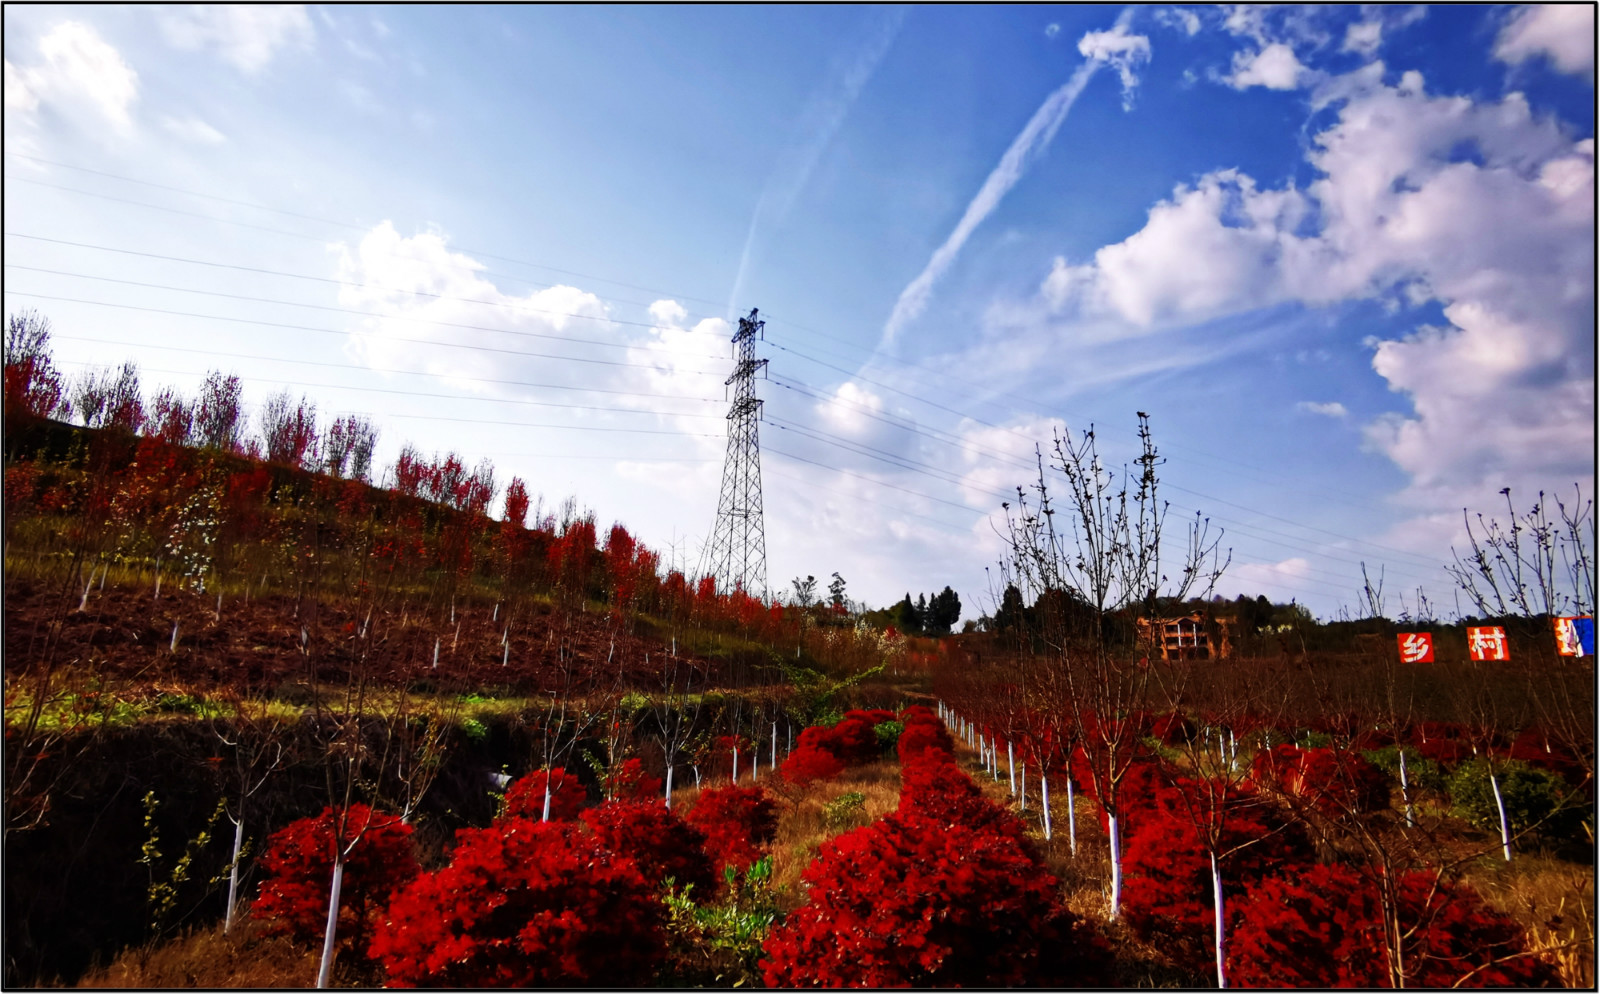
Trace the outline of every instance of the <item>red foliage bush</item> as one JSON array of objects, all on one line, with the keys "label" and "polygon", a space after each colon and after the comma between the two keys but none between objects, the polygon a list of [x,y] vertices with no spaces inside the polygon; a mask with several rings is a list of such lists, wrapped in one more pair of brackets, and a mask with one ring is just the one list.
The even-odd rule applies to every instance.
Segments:
[{"label": "red foliage bush", "polygon": [[820,856],[804,872],[810,900],[773,931],[765,943],[764,979],[769,986],[1096,986],[1105,983],[1108,960],[1106,943],[1058,903],[1055,879],[1041,870],[1013,839],[959,824],[944,825],[897,814],[824,842]]},{"label": "red foliage bush", "polygon": [[903,766],[910,765],[932,759],[954,759],[954,742],[948,732],[936,719],[932,721],[908,719],[896,745],[897,754]]},{"label": "red foliage bush", "polygon": [[1154,808],[1138,811],[1123,847],[1122,909],[1129,924],[1143,939],[1158,936],[1196,942],[1213,937],[1215,925],[1211,859],[1198,824],[1220,828],[1218,843],[1226,906],[1234,902],[1229,896],[1269,874],[1283,873],[1287,867],[1313,864],[1316,855],[1300,827],[1288,822],[1278,808],[1252,792],[1213,782],[1179,780],[1173,788],[1159,794]]},{"label": "red foliage bush", "polygon": [[[1251,890],[1235,911],[1228,949],[1230,982],[1243,987],[1389,987],[1381,906],[1377,889],[1353,870],[1338,866],[1314,866],[1288,877],[1270,877]],[[1557,977],[1549,964],[1525,952],[1525,939],[1519,927],[1506,916],[1489,908],[1471,888],[1436,885],[1434,875],[1415,871],[1400,878],[1398,890],[1399,924],[1406,937],[1401,953],[1408,987],[1554,987]]]},{"label": "red foliage bush", "polygon": [[806,787],[818,781],[831,779],[841,774],[845,766],[832,754],[817,747],[799,747],[787,757],[780,768],[780,774],[788,781],[798,787]]},{"label": "red foliage bush", "polygon": [[664,953],[663,906],[633,860],[613,852],[571,824],[510,818],[485,829],[461,831],[449,866],[418,878],[395,896],[371,945],[372,956],[383,963],[390,986],[500,987],[640,986],[649,982]]},{"label": "red foliage bush", "polygon": [[706,851],[718,869],[731,865],[741,870],[762,857],[762,849],[774,839],[777,828],[777,807],[759,786],[704,789],[685,816],[686,821],[706,835]]},{"label": "red foliage bush", "polygon": [[[322,938],[325,932],[335,858],[335,834],[338,811],[330,806],[317,816],[299,819],[272,834],[259,863],[268,874],[252,907],[253,916],[266,924],[266,934],[288,934],[305,943]],[[360,836],[346,860],[341,886],[341,904],[337,938],[363,950],[372,924],[392,892],[420,873],[411,842],[411,828],[394,815],[375,812],[365,805],[355,804],[348,809],[346,838]]]},{"label": "red foliage bush", "polygon": [[586,790],[577,777],[556,766],[548,772],[537,770],[511,783],[506,790],[505,799],[506,816],[519,817],[540,821],[543,817],[546,783],[548,778],[550,793],[550,821],[571,821],[576,819],[587,798]]},{"label": "red foliage bush", "polygon": [[692,884],[701,895],[712,889],[716,881],[710,859],[705,850],[706,835],[670,811],[662,800],[612,801],[584,811],[581,817],[607,849],[635,860],[642,875],[654,887],[671,877],[679,889]]},{"label": "red foliage bush", "polygon": [[664,783],[662,779],[651,776],[644,770],[642,762],[639,758],[635,757],[626,760],[607,776],[606,787],[611,797],[618,800],[647,800],[659,797],[663,791]]},{"label": "red foliage bush", "polygon": [[1018,842],[1029,855],[1033,854],[1032,844],[1027,841],[1025,826],[1017,816],[986,798],[969,776],[953,764],[937,762],[924,762],[902,767],[902,782],[900,798],[896,813],[903,818],[919,818],[941,825],[961,825],[976,831],[1001,835]]},{"label": "red foliage bush", "polygon": [[1258,783],[1309,799],[1317,808],[1330,817],[1349,811],[1364,813],[1381,809],[1389,805],[1390,785],[1389,776],[1357,753],[1326,748],[1303,749],[1285,743],[1258,755],[1252,766],[1252,779]]},{"label": "red foliage bush", "polygon": [[886,721],[895,720],[894,712],[884,709],[873,709],[867,710],[853,709],[846,712],[844,716],[846,720],[858,720],[864,722],[873,727]]},{"label": "red foliage bush", "polygon": [[842,762],[848,766],[869,763],[877,759],[882,751],[874,730],[875,724],[869,720],[847,717],[828,731],[829,750]]}]

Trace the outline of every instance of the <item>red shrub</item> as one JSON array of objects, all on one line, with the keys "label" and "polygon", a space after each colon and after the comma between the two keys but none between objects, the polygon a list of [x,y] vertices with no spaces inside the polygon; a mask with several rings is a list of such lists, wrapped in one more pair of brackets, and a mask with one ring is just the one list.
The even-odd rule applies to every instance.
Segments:
[{"label": "red shrub", "polygon": [[371,945],[372,956],[382,962],[391,986],[501,987],[640,986],[649,982],[664,952],[663,907],[632,859],[618,855],[569,824],[510,818],[486,829],[461,831],[449,867],[420,877],[394,897]]},{"label": "red shrub", "polygon": [[[335,853],[336,808],[328,807],[318,816],[296,820],[271,835],[260,863],[267,873],[251,913],[266,924],[268,934],[288,934],[303,942],[319,940],[325,933]],[[348,809],[346,838],[360,836],[346,860],[341,886],[341,909],[336,935],[358,949],[363,949],[372,924],[392,892],[419,873],[411,841],[412,829],[397,816],[375,812],[365,805],[355,804]]]},{"label": "red shrub", "polygon": [[882,750],[874,730],[875,724],[869,720],[847,717],[829,731],[830,751],[846,765],[855,765],[873,762],[880,756]]},{"label": "red shrub", "polygon": [[1197,942],[1213,936],[1215,926],[1211,859],[1197,824],[1220,827],[1218,849],[1227,907],[1232,905],[1243,888],[1270,874],[1283,873],[1287,867],[1313,864],[1315,854],[1300,827],[1288,823],[1279,810],[1258,795],[1216,782],[1179,780],[1175,788],[1163,793],[1153,809],[1139,811],[1124,842],[1122,908],[1131,927],[1142,937],[1162,936]]},{"label": "red shrub", "polygon": [[731,786],[703,790],[684,818],[706,835],[706,850],[718,870],[729,864],[741,869],[761,858],[762,848],[774,839],[777,827],[777,807],[761,788]]},{"label": "red shrub", "polygon": [[1348,811],[1368,812],[1387,807],[1390,799],[1390,783],[1387,774],[1356,753],[1325,748],[1301,749],[1285,743],[1257,756],[1252,768],[1252,778],[1259,783],[1309,799],[1326,815],[1333,817]]},{"label": "red shrub", "polygon": [[913,764],[919,761],[932,758],[952,759],[954,754],[954,742],[946,729],[936,721],[908,720],[896,744],[897,753],[903,766]]},{"label": "red shrub", "polygon": [[805,787],[817,781],[831,779],[842,773],[844,766],[833,754],[814,747],[799,747],[787,757],[780,768],[780,773],[784,778],[798,787]]},{"label": "red shrub", "polygon": [[644,769],[641,760],[635,757],[626,760],[608,776],[606,786],[611,797],[620,800],[645,800],[657,798],[661,795],[664,785],[663,780],[649,775]]},{"label": "red shrub", "polygon": [[1013,839],[959,825],[943,825],[897,814],[824,843],[820,855],[804,873],[810,900],[773,931],[765,943],[764,979],[769,986],[1095,986],[1106,982],[1107,945],[1057,901],[1055,879],[1040,869]]},{"label": "red shrub", "polygon": [[[505,795],[506,815],[540,821],[543,816],[547,775],[545,771],[534,771],[509,785]],[[549,770],[550,804],[549,818],[553,821],[571,821],[576,819],[587,798],[586,790],[576,777],[559,766]]]},{"label": "red shrub", "polygon": [[712,889],[716,882],[710,860],[705,850],[705,834],[670,811],[661,800],[610,802],[583,811],[582,819],[606,848],[635,860],[642,875],[654,887],[671,877],[679,889],[692,884],[701,895]]},{"label": "red shrub", "polygon": [[1031,855],[1034,849],[1026,839],[1025,826],[1017,816],[986,798],[968,775],[951,763],[925,762],[902,767],[902,787],[896,814],[903,818],[917,818],[941,825],[962,825],[975,831],[1001,835],[1016,841]]},{"label": "red shrub", "polygon": [[1340,866],[1316,865],[1290,876],[1269,878],[1250,890],[1234,909],[1227,945],[1227,976],[1232,985],[1245,987],[1386,987],[1381,921],[1375,893],[1362,887],[1358,875]]},{"label": "red shrub", "polygon": [[885,709],[873,709],[867,710],[853,709],[846,712],[844,716],[846,720],[852,719],[862,721],[871,726],[875,726],[884,722],[894,720],[895,716],[893,712]]},{"label": "red shrub", "polygon": [[901,712],[900,720],[904,723],[909,725],[914,719],[926,719],[938,722],[937,714],[931,709],[922,705],[910,705]]},{"label": "red shrub", "polygon": [[[1339,866],[1314,866],[1288,877],[1270,877],[1251,890],[1235,911],[1228,951],[1230,982],[1243,987],[1389,987],[1381,906],[1376,887],[1353,871]],[[1407,987],[1527,987],[1556,985],[1554,969],[1533,955],[1525,955],[1525,936],[1511,919],[1491,909],[1468,887],[1436,886],[1433,874],[1414,872],[1400,878],[1398,899]]]}]

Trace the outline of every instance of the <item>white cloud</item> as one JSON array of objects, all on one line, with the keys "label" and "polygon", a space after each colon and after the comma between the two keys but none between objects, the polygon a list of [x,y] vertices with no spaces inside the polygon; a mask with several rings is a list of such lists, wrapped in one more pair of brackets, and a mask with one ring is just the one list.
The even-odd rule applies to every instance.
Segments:
[{"label": "white cloud", "polygon": [[1277,90],[1291,90],[1298,86],[1301,79],[1309,71],[1299,61],[1291,48],[1285,43],[1277,42],[1268,45],[1256,52],[1240,52],[1235,54],[1232,71],[1226,78],[1227,83],[1237,89],[1246,89],[1253,86],[1261,86]]},{"label": "white cloud", "polygon": [[1201,27],[1201,22],[1199,16],[1191,10],[1182,8],[1163,8],[1156,11],[1154,17],[1157,23],[1165,27],[1183,31],[1187,35],[1192,37],[1198,33]]},{"label": "white cloud", "polygon": [[1049,39],[1053,39],[1058,36],[1061,30],[1061,26],[1057,23],[1049,23],[1045,29],[1045,36]]},{"label": "white cloud", "polygon": [[7,111],[30,112],[38,108],[39,98],[30,85],[28,75],[17,70],[8,59],[4,61],[4,103]]},{"label": "white cloud", "polygon": [[88,124],[83,117],[109,124],[118,133],[129,133],[133,127],[131,108],[138,97],[138,76],[115,48],[103,40],[92,27],[72,20],[56,26],[38,42],[41,61],[31,66],[15,66],[8,60],[5,64],[6,108],[30,121],[42,105]]},{"label": "white cloud", "polygon": [[1271,600],[1285,602],[1297,596],[1303,597],[1311,569],[1310,563],[1305,557],[1294,557],[1276,562],[1232,562],[1219,583],[1218,593],[1227,596],[1266,594]]},{"label": "white cloud", "polygon": [[1306,412],[1338,419],[1342,419],[1348,417],[1348,411],[1341,402],[1322,402],[1302,401],[1296,404],[1297,409]]},{"label": "white cloud", "polygon": [[829,400],[815,404],[815,411],[828,425],[832,431],[853,437],[862,436],[875,431],[882,423],[874,418],[882,415],[884,404],[880,396],[852,381],[847,381],[839,386]]},{"label": "white cloud", "polygon": [[216,49],[222,57],[247,74],[254,74],[267,66],[280,50],[288,47],[309,48],[316,34],[303,5],[252,4],[248,5],[193,5],[163,10],[160,22],[164,34],[170,44],[183,50]]},{"label": "white cloud", "polygon": [[1131,109],[1132,93],[1138,82],[1135,68],[1151,60],[1151,47],[1147,36],[1128,33],[1125,22],[1120,21],[1108,31],[1086,33],[1078,43],[1079,53],[1092,62],[1102,62],[1117,69],[1122,86],[1124,110]]},{"label": "white cloud", "polygon": [[1375,54],[1382,42],[1383,24],[1380,20],[1353,22],[1347,29],[1341,50],[1369,57]]},{"label": "white cloud", "polygon": [[227,140],[223,134],[211,125],[199,118],[192,115],[181,119],[165,115],[161,121],[162,127],[170,133],[182,140],[196,144],[220,144]]},{"label": "white cloud", "polygon": [[1595,7],[1590,4],[1543,4],[1519,8],[1498,35],[1493,52],[1495,58],[1513,65],[1538,56],[1547,56],[1558,71],[1593,79],[1595,59]]},{"label": "white cloud", "polygon": [[1308,159],[1321,175],[1306,188],[1263,189],[1234,169],[1211,173],[1152,207],[1145,227],[1081,264],[1058,258],[1040,288],[1039,302],[1060,320],[1147,334],[1286,303],[1319,305],[1373,298],[1399,308],[1437,301],[1449,325],[1374,343],[1373,369],[1412,407],[1367,426],[1367,443],[1408,473],[1413,484],[1403,499],[1423,508],[1481,503],[1482,494],[1506,485],[1536,489],[1591,476],[1594,435],[1594,143],[1573,140],[1553,118],[1536,118],[1520,93],[1492,102],[1426,94],[1421,75],[1408,71],[1394,87],[1381,84],[1382,65],[1318,86],[1318,99],[1338,108],[1336,120],[1312,139]]}]

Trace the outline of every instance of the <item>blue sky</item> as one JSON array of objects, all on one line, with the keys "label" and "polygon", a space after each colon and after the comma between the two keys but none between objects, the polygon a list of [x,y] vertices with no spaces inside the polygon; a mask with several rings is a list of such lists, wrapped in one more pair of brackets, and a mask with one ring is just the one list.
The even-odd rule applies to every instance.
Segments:
[{"label": "blue sky", "polygon": [[767,317],[764,456],[769,582],[841,572],[853,598],[879,605],[950,583],[973,618],[989,605],[1003,495],[1027,483],[1034,444],[1094,424],[1113,464],[1131,458],[1136,410],[1151,414],[1174,521],[1199,509],[1225,530],[1234,561],[1218,589],[1300,601],[1325,618],[1358,600],[1361,561],[1385,572],[1391,614],[1421,585],[1447,615],[1455,602],[1441,566],[1463,539],[1461,508],[1495,510],[1500,488],[1594,491],[1594,32],[1592,7],[327,7],[6,7],[6,308],[46,312],[67,370],[137,359],[147,385],[193,389],[208,368],[238,372],[253,403],[288,385],[324,413],[369,412],[380,427],[379,464],[391,464],[402,442],[494,461],[501,483],[518,474],[551,505],[570,495],[692,569],[713,521],[722,460],[729,320],[755,306]]}]

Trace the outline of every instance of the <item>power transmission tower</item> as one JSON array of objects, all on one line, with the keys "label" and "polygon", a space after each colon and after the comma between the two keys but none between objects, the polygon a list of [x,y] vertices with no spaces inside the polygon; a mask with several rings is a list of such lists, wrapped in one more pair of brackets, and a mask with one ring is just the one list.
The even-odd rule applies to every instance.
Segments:
[{"label": "power transmission tower", "polygon": [[724,384],[735,388],[728,416],[728,442],[714,534],[706,552],[708,569],[701,572],[716,578],[719,590],[726,592],[738,587],[755,597],[765,597],[766,572],[763,509],[758,432],[762,401],[754,395],[754,375],[766,366],[768,359],[755,359],[755,338],[764,336],[764,322],[757,319],[758,310],[753,308],[748,317],[739,319],[739,329],[732,338],[735,362],[734,371]]}]

